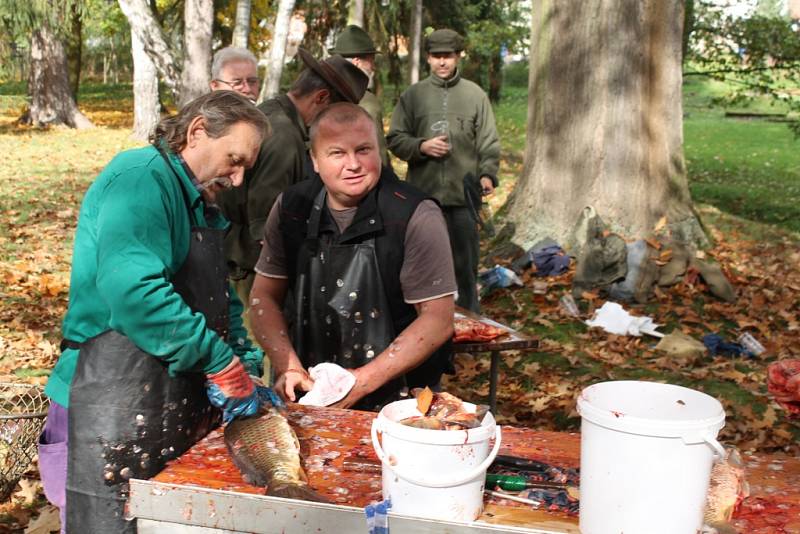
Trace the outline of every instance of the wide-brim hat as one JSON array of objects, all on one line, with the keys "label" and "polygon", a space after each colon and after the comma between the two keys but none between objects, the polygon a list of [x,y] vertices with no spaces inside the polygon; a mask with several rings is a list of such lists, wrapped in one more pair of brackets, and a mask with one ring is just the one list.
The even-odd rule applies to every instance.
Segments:
[{"label": "wide-brim hat", "polygon": [[462,36],[455,31],[450,29],[440,29],[434,31],[425,38],[425,50],[429,53],[441,53],[460,52],[464,50],[464,40]]},{"label": "wide-brim hat", "polygon": [[334,55],[322,61],[318,61],[305,49],[299,48],[298,53],[304,64],[322,78],[342,97],[349,102],[357,104],[362,98],[367,88],[370,78],[359,68],[340,55]]},{"label": "wide-brim hat", "polygon": [[373,41],[365,30],[356,25],[349,25],[341,31],[335,43],[334,47],[328,50],[330,54],[338,54],[344,57],[349,57],[376,54],[380,53],[376,48]]}]

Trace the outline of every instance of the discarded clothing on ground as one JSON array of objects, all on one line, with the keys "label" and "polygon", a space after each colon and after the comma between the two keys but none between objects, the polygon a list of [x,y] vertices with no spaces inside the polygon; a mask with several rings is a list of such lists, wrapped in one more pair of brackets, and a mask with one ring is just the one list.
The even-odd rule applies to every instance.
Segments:
[{"label": "discarded clothing on ground", "polygon": [[639,303],[646,303],[652,294],[654,285],[659,276],[659,268],[655,261],[656,257],[655,250],[651,248],[645,240],[638,240],[626,245],[627,253],[627,273],[624,280],[613,283],[609,289],[609,297],[615,300],[626,302],[633,300]]},{"label": "discarded clothing on ground", "polygon": [[612,334],[640,336],[646,334],[658,337],[663,337],[662,333],[656,331],[658,325],[653,322],[652,318],[644,316],[632,316],[618,303],[609,301],[604,303],[600,309],[596,310],[593,317],[585,322],[589,327],[599,327]]},{"label": "discarded clothing on ground", "polygon": [[661,287],[673,286],[682,280],[692,259],[692,252],[688,246],[679,242],[674,241],[667,244],[665,248],[671,252],[671,256],[665,265],[661,266],[657,283]]},{"label": "discarded clothing on ground", "polygon": [[719,264],[706,262],[695,258],[692,262],[692,266],[696,268],[711,292],[715,296],[726,302],[732,302],[736,300],[736,294],[733,287],[724,274]]},{"label": "discarded clothing on ground", "polygon": [[575,276],[573,280],[573,296],[579,298],[583,292],[597,288],[605,290],[613,283],[624,278],[627,273],[627,248],[623,239],[615,234],[606,234],[606,228],[599,216],[595,216],[586,222],[587,228],[587,239],[578,256]]},{"label": "discarded clothing on ground", "polygon": [[335,363],[325,362],[312,367],[308,369],[310,377],[314,380],[314,384],[311,390],[298,400],[299,404],[317,406],[328,406],[337,402],[345,397],[355,384],[356,380],[355,376],[350,372]]},{"label": "discarded clothing on ground", "polygon": [[705,346],[713,356],[718,355],[736,357],[734,356],[745,355],[752,356],[741,344],[734,342],[726,342],[722,337],[717,334],[709,334],[703,337],[703,342]]},{"label": "discarded clothing on ground", "polygon": [[677,358],[686,359],[696,359],[704,355],[706,351],[706,347],[704,344],[679,330],[675,330],[662,338],[655,348]]},{"label": "discarded clothing on ground", "polygon": [[491,269],[483,271],[478,274],[483,292],[496,288],[505,288],[514,285],[523,286],[524,284],[514,271],[496,264],[495,267]]}]

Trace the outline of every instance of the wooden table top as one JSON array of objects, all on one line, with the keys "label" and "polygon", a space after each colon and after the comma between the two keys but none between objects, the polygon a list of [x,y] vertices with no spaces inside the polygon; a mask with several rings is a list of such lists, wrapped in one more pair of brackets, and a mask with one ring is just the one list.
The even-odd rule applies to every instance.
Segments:
[{"label": "wooden table top", "polygon": [[469,353],[502,351],[507,350],[522,350],[538,348],[539,344],[539,339],[525,334],[513,329],[506,325],[497,322],[485,316],[480,315],[463,308],[456,306],[455,319],[462,317],[466,317],[475,320],[497,327],[505,331],[506,333],[490,341],[480,342],[462,342],[453,344],[453,351]]},{"label": "wooden table top", "polygon": [[[381,500],[381,475],[377,473],[345,471],[342,462],[352,454],[375,458],[369,435],[373,413],[329,408],[318,408],[290,405],[289,419],[299,438],[310,485],[333,503],[359,507]],[[752,495],[745,500],[734,522],[739,532],[750,534],[779,534],[800,533],[800,459],[782,455],[744,455]],[[219,429],[212,432],[178,459],[174,460],[152,480],[253,494],[265,494],[265,489],[247,484],[233,464],[224,445],[222,433]],[[580,435],[572,433],[539,432],[528,429],[504,426],[501,453],[533,459],[564,467],[578,467],[580,462]],[[531,509],[526,505],[489,497],[480,521],[532,528],[548,528],[570,534],[578,534],[577,517],[558,512]]]}]

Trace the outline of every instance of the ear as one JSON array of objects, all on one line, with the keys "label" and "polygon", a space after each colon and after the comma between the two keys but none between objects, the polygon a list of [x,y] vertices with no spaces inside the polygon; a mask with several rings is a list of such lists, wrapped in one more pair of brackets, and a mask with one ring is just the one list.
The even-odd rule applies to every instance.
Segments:
[{"label": "ear", "polygon": [[201,116],[197,116],[192,120],[187,129],[186,141],[187,147],[194,147],[201,136],[207,136],[205,128],[204,118]]},{"label": "ear", "polygon": [[219,84],[217,81],[217,80],[212,79],[209,84],[211,91],[215,91],[216,90],[219,88]]},{"label": "ear", "polygon": [[314,150],[313,147],[309,150],[309,154],[312,161],[313,167],[315,172],[319,173],[319,167],[316,159],[314,154]]},{"label": "ear", "polygon": [[314,103],[320,106],[330,102],[330,96],[331,98],[330,92],[326,89],[320,89],[315,95],[314,99]]}]

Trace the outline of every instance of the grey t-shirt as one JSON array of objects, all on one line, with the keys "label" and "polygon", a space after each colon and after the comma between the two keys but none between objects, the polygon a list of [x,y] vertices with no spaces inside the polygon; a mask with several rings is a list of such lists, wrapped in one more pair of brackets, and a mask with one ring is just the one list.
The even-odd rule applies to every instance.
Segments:
[{"label": "grey t-shirt", "polygon": [[[400,281],[405,303],[413,304],[456,293],[457,288],[450,244],[444,217],[436,203],[430,200],[426,200],[420,203],[410,219],[406,229],[404,259],[400,274]],[[265,226],[263,247],[254,271],[264,276],[275,278],[287,278],[286,258],[281,234],[279,229],[282,194],[276,201],[270,212]],[[356,214],[357,207],[341,210],[328,208],[341,233],[349,226]]]}]

